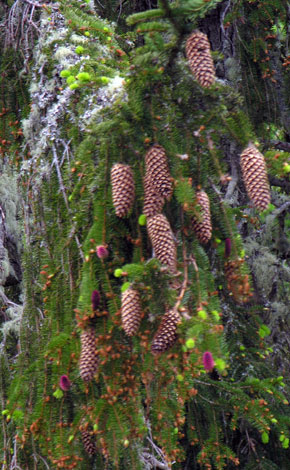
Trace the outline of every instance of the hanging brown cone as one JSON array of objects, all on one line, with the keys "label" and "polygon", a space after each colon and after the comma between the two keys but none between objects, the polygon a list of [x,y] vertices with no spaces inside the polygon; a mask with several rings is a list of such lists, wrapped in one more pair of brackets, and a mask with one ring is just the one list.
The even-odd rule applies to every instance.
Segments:
[{"label": "hanging brown cone", "polygon": [[87,382],[92,380],[97,370],[98,366],[98,359],[96,354],[95,331],[93,328],[85,329],[81,334],[81,351],[79,369],[80,367],[80,375],[83,380]]},{"label": "hanging brown cone", "polygon": [[265,210],[268,206],[270,202],[270,190],[264,157],[254,145],[250,144],[242,153],[240,159],[243,179],[247,192],[248,196],[251,200],[256,208],[260,210]]},{"label": "hanging brown cone", "polygon": [[134,201],[135,193],[135,187],[132,169],[129,165],[118,163],[112,166],[111,173],[112,193],[113,203],[117,217],[125,217],[128,213],[132,207]]},{"label": "hanging brown cone", "polygon": [[150,179],[151,184],[156,190],[159,195],[167,199],[171,197],[173,191],[172,187],[172,183],[169,170],[167,158],[165,151],[163,147],[155,143],[148,151],[145,157],[146,173]]},{"label": "hanging brown cone", "polygon": [[92,435],[89,431],[86,430],[82,430],[81,432],[82,442],[85,450],[88,454],[92,456],[92,455],[96,454],[97,450],[96,443],[95,445],[94,439]]},{"label": "hanging brown cone", "polygon": [[160,213],[163,207],[164,203],[164,197],[160,196],[155,188],[151,182],[150,174],[146,173],[144,180],[144,201],[143,212],[147,218],[155,215]]},{"label": "hanging brown cone", "polygon": [[227,287],[233,296],[236,302],[241,303],[245,303],[249,301],[252,295],[250,291],[249,275],[242,272],[241,267],[244,261],[245,260],[238,258],[240,259],[235,259],[226,261],[224,265],[224,271],[227,282]]},{"label": "hanging brown cone", "polygon": [[212,229],[210,209],[210,203],[209,199],[207,195],[204,191],[201,190],[196,192],[196,198],[197,202],[201,209],[199,214],[199,218],[192,219],[193,225],[193,229],[198,239],[201,243],[206,244],[211,239],[212,233]]},{"label": "hanging brown cone", "polygon": [[180,321],[180,316],[178,312],[174,309],[172,309],[165,313],[162,319],[158,329],[155,335],[151,346],[151,350],[153,354],[159,354],[164,352],[171,348],[177,339],[177,334],[176,332],[178,324]]},{"label": "hanging brown cone", "polygon": [[210,44],[206,34],[199,31],[196,31],[191,34],[187,40],[186,45],[186,55],[188,59],[190,68],[193,74],[202,87],[207,88],[213,84],[215,80],[215,71],[213,61],[211,55],[210,48]]},{"label": "hanging brown cone", "polygon": [[133,288],[129,287],[127,290],[122,293],[121,312],[122,324],[123,328],[128,336],[132,336],[136,333],[138,329],[140,324],[142,311],[141,310],[141,305],[139,292]]},{"label": "hanging brown cone", "polygon": [[166,217],[162,214],[158,214],[154,216],[147,219],[147,229],[149,237],[151,241],[154,252],[154,256],[163,264],[167,266],[172,273],[176,272],[177,259],[176,248],[173,236],[170,225]]}]

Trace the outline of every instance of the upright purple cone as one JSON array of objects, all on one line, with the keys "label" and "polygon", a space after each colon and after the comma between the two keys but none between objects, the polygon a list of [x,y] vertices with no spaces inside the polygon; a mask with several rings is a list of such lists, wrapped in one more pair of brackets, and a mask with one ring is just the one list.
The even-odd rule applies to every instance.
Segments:
[{"label": "upright purple cone", "polygon": [[59,386],[63,391],[67,391],[69,390],[71,386],[71,382],[68,377],[67,375],[62,375],[60,378],[59,382]]},{"label": "upright purple cone", "polygon": [[96,253],[98,257],[98,258],[102,259],[106,258],[109,254],[109,253],[106,247],[102,245],[100,245],[96,247]]},{"label": "upright purple cone", "polygon": [[214,360],[211,352],[207,351],[203,353],[203,364],[206,371],[209,372],[214,368]]}]

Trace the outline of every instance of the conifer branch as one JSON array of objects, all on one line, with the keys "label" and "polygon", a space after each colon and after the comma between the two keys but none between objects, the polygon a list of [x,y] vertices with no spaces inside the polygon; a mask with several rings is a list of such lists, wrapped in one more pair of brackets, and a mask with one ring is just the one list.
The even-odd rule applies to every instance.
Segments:
[{"label": "conifer branch", "polygon": [[271,213],[271,217],[275,218],[277,217],[287,210],[290,206],[290,201],[288,201],[286,202],[276,209]]},{"label": "conifer branch", "polygon": [[178,33],[180,33],[182,32],[182,28],[172,13],[170,6],[167,0],[159,0],[159,2],[167,17],[171,23]]},{"label": "conifer branch", "polygon": [[160,462],[158,459],[151,454],[145,450],[145,451],[142,452],[142,457],[146,463],[150,464],[150,468],[157,469],[166,470],[170,470],[170,467],[165,463]]},{"label": "conifer branch", "polygon": [[213,141],[211,137],[208,132],[207,136],[207,140],[209,152],[211,156],[215,167],[220,179],[221,182],[224,176],[222,171],[216,154],[214,145]]},{"label": "conifer branch", "polygon": [[[62,192],[66,207],[69,215],[71,215],[71,213],[64,185],[60,167],[58,159],[57,151],[54,145],[52,145],[53,158],[53,162],[52,165],[54,165],[56,169],[56,171],[58,178],[61,192]],[[81,258],[84,260],[84,255],[82,251],[78,236],[76,234],[74,237],[80,253]]]},{"label": "conifer branch", "polygon": [[[106,218],[107,220],[106,211],[106,205],[104,208],[104,214],[102,232],[102,243],[105,244],[106,242]],[[109,179],[109,146],[108,146],[106,154],[105,165],[105,181],[108,181]],[[104,191],[104,205],[106,204],[107,198],[108,186],[109,185],[105,184]]]},{"label": "conifer branch", "polygon": [[[188,264],[187,257],[185,239],[183,234],[182,241],[183,260],[184,268],[184,278],[181,287],[180,292],[178,296],[177,301],[174,306],[174,308],[177,312],[187,289],[188,281]],[[182,315],[188,319],[191,318],[186,314],[185,313]],[[182,220],[183,218],[183,210],[182,212]]]},{"label": "conifer branch", "polygon": [[233,154],[232,153],[230,158],[231,170],[231,179],[228,186],[224,199],[225,201],[229,201],[231,198],[235,190],[239,180],[238,173],[237,163],[235,158]]},{"label": "conifer branch", "polygon": [[[38,3],[40,2],[29,0],[24,0],[25,2],[35,7],[41,8],[45,8],[44,7],[44,4]],[[59,8],[52,3],[47,3],[45,6],[47,8],[58,10]]]},{"label": "conifer branch", "polygon": [[266,147],[271,147],[271,146],[278,149],[286,152],[290,152],[290,143],[288,142],[279,141],[273,140],[275,141],[268,141],[264,143],[268,146]]},{"label": "conifer branch", "polygon": [[61,192],[62,192],[66,207],[69,213],[70,211],[68,201],[65,189],[61,172],[56,149],[54,145],[52,145],[53,159],[53,163],[51,164],[55,166],[59,182]]},{"label": "conifer branch", "polygon": [[45,459],[40,455],[35,453],[32,455],[37,464],[38,458],[44,463],[45,467],[49,470],[49,466]]},{"label": "conifer branch", "polygon": [[162,461],[159,460],[154,456],[150,453],[148,448],[145,448],[142,452],[141,457],[145,464],[149,464],[151,468],[155,469],[156,468],[163,470],[170,470],[171,466],[176,462],[171,462],[170,466],[167,463],[163,452],[154,442],[151,431],[151,425],[148,419],[146,419],[146,423],[148,430],[149,437],[148,435],[147,437],[147,441],[148,440],[152,448],[160,458]]},{"label": "conifer branch", "polygon": [[281,179],[275,176],[269,175],[269,179],[270,185],[278,187],[281,187],[285,192],[289,194],[290,192],[290,182],[285,179]]},{"label": "conifer branch", "polygon": [[[11,461],[10,468],[12,470],[23,470],[22,467],[19,466],[17,460],[18,460],[18,456],[17,441],[18,440],[14,439],[13,454],[13,456]],[[49,468],[48,466],[47,468]]]},{"label": "conifer branch", "polygon": [[[201,304],[201,297],[200,284],[199,269],[195,258],[191,253],[189,260],[192,265],[193,265],[196,275],[196,279],[197,297],[197,301],[196,303],[198,308]],[[187,319],[190,319],[191,317],[185,314],[184,313],[184,317]]]},{"label": "conifer branch", "polygon": [[221,114],[221,119],[223,122],[225,126],[234,139],[241,144],[243,144],[243,143],[240,138],[234,130],[229,125],[226,118],[222,115]]},{"label": "conifer branch", "polygon": [[[224,202],[222,198],[219,190],[213,182],[211,178],[209,178],[210,183],[212,188],[217,196],[221,209],[223,213],[225,222],[232,242],[234,242],[234,236],[232,228],[228,220],[228,217],[224,206]],[[235,253],[236,257],[238,257],[238,253],[237,250],[236,245],[237,244],[233,243],[233,250]]]}]

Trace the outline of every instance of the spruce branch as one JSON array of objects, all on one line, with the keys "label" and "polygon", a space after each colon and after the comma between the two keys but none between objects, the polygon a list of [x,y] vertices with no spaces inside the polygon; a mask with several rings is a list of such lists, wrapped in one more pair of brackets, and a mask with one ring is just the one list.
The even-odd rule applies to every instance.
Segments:
[{"label": "spruce branch", "polygon": [[167,0],[159,0],[159,2],[166,15],[168,19],[171,23],[175,29],[179,34],[182,33],[182,29],[183,29],[179,23],[171,10],[170,6]]},{"label": "spruce branch", "polygon": [[[186,249],[185,238],[183,234],[182,236],[182,249],[183,257],[184,273],[184,277],[176,303],[175,303],[174,308],[177,312],[187,289],[188,283],[188,261]],[[183,314],[184,318],[188,319],[191,317],[185,312],[183,312]],[[181,215],[182,219],[182,223],[183,223],[184,215],[183,209]]]},{"label": "spruce branch", "polygon": [[201,297],[200,282],[199,271],[198,266],[195,259],[193,255],[191,255],[190,259],[195,271],[196,275],[197,293],[198,298],[197,299],[197,306],[199,307],[201,304]]},{"label": "spruce branch", "polygon": [[59,182],[61,192],[62,192],[66,207],[69,213],[70,211],[68,201],[68,200],[65,189],[59,163],[58,158],[57,151],[54,145],[52,145],[53,159],[52,167],[53,166],[55,166]]},{"label": "spruce branch", "polygon": [[[59,181],[60,189],[63,195],[64,201],[69,215],[71,215],[71,213],[65,188],[58,159],[57,151],[54,145],[52,145],[53,159],[52,167],[53,166],[55,166],[57,175]],[[80,253],[82,260],[84,260],[84,256],[79,239],[77,235],[74,236],[74,237]]]},{"label": "spruce branch", "polygon": [[275,176],[273,176],[269,175],[269,181],[271,186],[281,187],[286,193],[290,194],[290,182],[285,179],[281,179]]},{"label": "spruce branch", "polygon": [[234,130],[229,125],[227,120],[225,116],[221,115],[221,119],[227,129],[234,139],[242,145],[243,143],[240,138]]},{"label": "spruce branch", "polygon": [[[36,31],[39,36],[40,30],[34,19],[36,15],[36,8],[43,8],[45,5],[29,0],[24,0],[24,5],[22,0],[16,0],[11,7],[8,15],[4,48],[12,47],[18,50],[18,48],[24,52],[25,61],[24,65],[28,67],[28,57],[27,55],[30,51],[34,36],[33,33]],[[58,7],[48,3],[45,7],[58,11]]]},{"label": "spruce branch", "polygon": [[17,460],[18,460],[17,456],[18,457],[17,443],[16,439],[14,439],[13,454],[13,456],[10,465],[10,470],[23,470],[22,467],[19,466]]},{"label": "spruce branch", "polygon": [[170,467],[165,463],[161,462],[155,457],[151,454],[145,450],[142,453],[141,457],[144,463],[150,465],[150,468],[157,469],[166,470],[170,470]]},{"label": "spruce branch", "polygon": [[276,209],[271,213],[271,218],[276,218],[282,214],[284,212],[290,207],[290,201],[288,201],[286,202]]},{"label": "spruce branch", "polygon": [[153,455],[148,448],[144,449],[141,454],[141,459],[146,466],[146,469],[151,469],[170,470],[172,465],[176,462],[167,463],[165,456],[163,452],[154,442],[151,430],[151,423],[147,417],[145,420],[148,431],[147,439],[151,447],[153,452],[157,454],[160,460]]},{"label": "spruce branch", "polygon": [[221,182],[223,179],[224,175],[220,166],[218,158],[216,154],[214,143],[209,133],[207,133],[207,141],[209,152],[212,158],[213,163],[219,176]]},{"label": "spruce branch", "polygon": [[40,455],[36,453],[32,454],[32,456],[37,464],[38,460],[39,459],[44,463],[45,467],[49,470],[50,467],[49,466],[45,459]]},{"label": "spruce branch", "polygon": [[137,13],[129,16],[126,21],[128,25],[132,26],[136,24],[144,21],[148,19],[162,18],[164,17],[164,13],[162,9],[153,9],[151,10],[147,10],[143,12]]},{"label": "spruce branch", "polygon": [[225,201],[229,201],[232,197],[238,183],[239,178],[238,173],[238,168],[236,158],[235,160],[234,155],[231,155],[230,163],[231,165],[231,179],[228,186],[224,199]]},{"label": "spruce branch", "polygon": [[[25,2],[35,7],[42,8],[44,8],[44,6],[43,2],[42,4],[36,1],[28,0],[24,0]],[[47,3],[45,6],[46,9],[51,8],[55,10],[56,10],[60,9],[52,3]]]},{"label": "spruce branch", "polygon": [[[109,181],[109,147],[108,147],[106,152],[105,167],[105,180],[106,182]],[[106,212],[106,208],[104,208],[104,215],[102,233],[102,244],[105,244],[106,242],[106,225],[107,219]],[[105,183],[104,192],[104,200],[106,203],[107,199],[108,185],[106,184]]]},{"label": "spruce branch", "polygon": [[273,147],[286,152],[290,152],[290,143],[288,142],[286,142],[274,140],[272,141],[266,141],[265,143],[266,147]]},{"label": "spruce branch", "polygon": [[[214,183],[210,177],[208,179],[213,190],[217,196],[220,206],[221,209],[224,216],[225,223],[228,230],[228,232],[233,243],[235,239],[233,231],[230,223],[229,223],[227,214],[224,206],[224,202],[222,198],[221,194],[219,190]],[[238,257],[238,253],[237,248],[235,243],[232,244],[234,253],[235,251],[235,256]]]}]

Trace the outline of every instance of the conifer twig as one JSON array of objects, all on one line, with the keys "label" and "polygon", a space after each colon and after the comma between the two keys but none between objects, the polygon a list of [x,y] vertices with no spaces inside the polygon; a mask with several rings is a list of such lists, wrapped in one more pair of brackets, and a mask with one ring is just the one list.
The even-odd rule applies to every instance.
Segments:
[{"label": "conifer twig", "polygon": [[150,464],[151,468],[165,470],[169,470],[168,464],[160,462],[158,459],[148,452],[144,451],[143,450],[142,455],[143,459]]},{"label": "conifer twig", "polygon": [[290,207],[290,201],[287,201],[279,207],[277,208],[270,214],[272,219],[276,218],[284,212]]},{"label": "conifer twig", "polygon": [[39,458],[45,465],[48,470],[49,470],[49,466],[45,459],[40,455],[35,453],[31,455],[33,456],[33,457],[36,461],[37,462],[36,458],[37,459]]},{"label": "conifer twig", "polygon": [[200,288],[200,284],[199,269],[197,264],[196,261],[195,257],[192,255],[191,254],[190,260],[194,268],[196,274],[197,288],[198,294],[198,299],[197,306],[200,307],[201,305],[201,299]]},{"label": "conifer twig", "polygon": [[[184,236],[183,238],[183,250],[184,270],[184,277],[180,290],[180,292],[177,298],[177,301],[174,306],[174,308],[177,312],[181,303],[186,291],[188,283],[188,264],[187,260],[185,243]],[[190,318],[189,316],[184,314],[184,318],[188,319]]]},{"label": "conifer twig", "polygon": [[171,9],[167,0],[159,0],[161,7],[164,11],[166,13],[167,17],[178,33],[181,33],[182,29],[180,24],[176,21],[176,19],[172,13]]},{"label": "conifer twig", "polygon": [[17,462],[17,442],[15,438],[14,440],[13,457],[11,461],[10,468],[12,470],[23,470],[22,467],[19,466]]},{"label": "conifer twig", "polygon": [[62,192],[66,207],[69,212],[69,206],[67,197],[62,177],[59,163],[56,149],[54,145],[52,145],[53,159],[53,161],[52,165],[54,165],[56,169],[56,171],[58,178],[61,192]]},{"label": "conifer twig", "polygon": [[230,200],[234,192],[238,182],[238,175],[236,169],[234,171],[234,167],[232,167],[231,180],[229,183],[225,196],[224,200],[228,201]]},{"label": "conifer twig", "polygon": [[[104,191],[104,213],[103,218],[102,237],[102,242],[105,246],[106,240],[106,221],[107,217],[106,210],[106,206],[107,196],[108,186],[109,185],[105,184]],[[105,166],[105,181],[107,182],[109,178],[109,160],[108,162],[109,156],[108,154],[109,146],[106,153]]]},{"label": "conifer twig", "polygon": [[289,194],[290,192],[290,182],[285,179],[281,179],[275,176],[269,175],[269,181],[271,186],[281,187],[285,192]]},{"label": "conifer twig", "polygon": [[219,161],[217,157],[214,145],[214,142],[208,132],[207,134],[207,140],[209,152],[212,158],[214,165],[219,176],[220,180],[222,180],[223,174]]},{"label": "conifer twig", "polygon": [[[219,190],[214,183],[210,177],[208,178],[212,188],[216,194],[220,204],[221,209],[223,213],[225,222],[230,236],[233,241],[234,241],[234,236],[232,228],[228,220],[228,219],[224,205],[224,202],[222,198]],[[238,257],[238,254],[237,249],[235,243],[233,243],[233,250],[235,253],[236,257]]]},{"label": "conifer twig", "polygon": [[286,142],[274,140],[272,141],[265,142],[265,145],[266,143],[268,147],[270,146],[274,146],[273,147],[286,152],[290,152],[290,143],[288,142]]},{"label": "conifer twig", "polygon": [[[71,215],[71,213],[64,185],[62,177],[56,149],[54,145],[52,147],[53,157],[53,161],[52,165],[54,165],[55,166],[57,175],[59,182],[61,192],[62,192],[66,207],[69,215]],[[80,253],[82,260],[84,260],[84,255],[81,248],[81,244],[80,243],[77,235],[74,236],[74,237]]]},{"label": "conifer twig", "polygon": [[149,464],[151,468],[157,468],[163,470],[170,470],[171,466],[176,462],[171,462],[170,467],[167,463],[163,452],[154,442],[151,431],[151,427],[150,423],[148,419],[145,419],[148,431],[149,436],[147,436],[147,440],[148,440],[151,446],[153,451],[160,457],[161,461],[157,459],[154,455],[151,454],[148,448],[145,448],[142,452],[141,457],[145,464],[147,463]]}]

